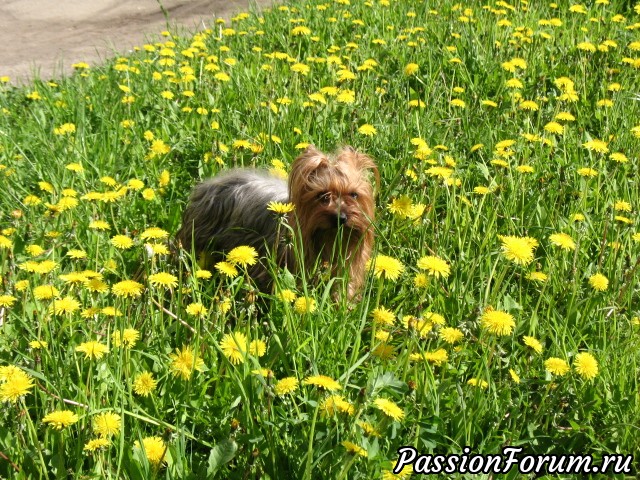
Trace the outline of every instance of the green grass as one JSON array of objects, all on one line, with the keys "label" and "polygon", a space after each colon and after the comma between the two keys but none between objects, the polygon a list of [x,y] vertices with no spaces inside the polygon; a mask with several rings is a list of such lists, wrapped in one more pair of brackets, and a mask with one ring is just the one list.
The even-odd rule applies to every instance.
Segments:
[{"label": "green grass", "polygon": [[[216,23],[198,35],[176,32],[157,39],[135,53],[51,82],[38,80],[24,89],[0,84],[0,365],[1,369],[0,478],[389,478],[400,446],[411,445],[423,453],[498,452],[506,445],[522,446],[527,453],[640,454],[639,360],[640,311],[639,148],[639,8],[615,1],[582,9],[530,2],[527,8],[504,4],[343,0],[338,2],[301,1]],[[326,151],[350,144],[377,160],[382,180],[377,202],[376,254],[391,256],[404,266],[397,279],[371,272],[359,302],[335,301],[329,280],[313,287],[278,272],[278,287],[315,300],[315,311],[305,312],[276,295],[256,294],[247,275],[195,277],[192,259],[161,251],[179,227],[181,214],[193,183],[233,166],[288,166],[309,142]],[[265,352],[228,357],[231,333],[264,342]],[[537,240],[531,255],[514,262],[500,240],[510,236]],[[496,336],[481,319],[493,309],[512,315],[515,325]],[[418,260],[431,254],[450,264],[450,275],[438,277],[418,268]],[[121,417],[115,434],[100,437],[95,418],[109,411]],[[59,431],[43,421],[47,414],[67,409],[78,417]],[[142,372],[151,372],[158,385],[148,396],[139,395],[132,384]],[[594,378],[579,373],[575,356],[587,351],[599,365]],[[101,358],[89,359],[76,347],[92,340],[110,348]],[[332,392],[303,382],[315,374],[337,380],[342,389]],[[175,371],[175,353],[186,346],[203,361],[186,358],[183,377]],[[152,286],[148,276],[161,272],[176,275],[177,286]],[[135,280],[144,287],[139,297],[118,295],[123,280]],[[371,313],[380,306],[394,313],[392,325],[375,324]],[[544,362],[556,356],[570,367],[563,376],[549,372]],[[564,250],[549,240],[556,233],[568,233],[576,248]],[[127,349],[113,339],[134,328],[140,337]],[[443,327],[458,328],[463,337],[453,345],[441,338]],[[275,384],[285,377],[299,381],[292,392],[279,395]],[[588,280],[597,272],[609,279],[606,290],[595,290]],[[123,234],[134,240],[131,249],[116,248],[110,239]],[[384,398],[402,410],[390,416],[375,405]],[[104,447],[92,452],[82,451],[89,441],[104,437]],[[163,228],[169,237],[147,238],[149,227]],[[541,342],[541,354],[523,343],[526,335]],[[325,87],[354,92],[347,103]],[[207,314],[188,313],[187,306],[201,303]],[[54,298],[43,298],[42,285],[55,286]],[[546,273],[546,282],[527,278],[532,270]],[[367,457],[349,452],[344,441],[359,446]],[[442,348],[447,356],[441,363],[428,358]],[[376,127],[373,136],[358,132],[364,123]],[[444,316],[445,326],[430,322],[432,312]],[[154,437],[146,452],[133,444]],[[53,271],[29,262],[55,261]],[[574,121],[555,119],[561,111],[573,114]],[[563,126],[563,134],[551,133],[553,120]],[[349,403],[327,404],[332,393]],[[413,75],[404,69],[413,62],[419,67]]]}]

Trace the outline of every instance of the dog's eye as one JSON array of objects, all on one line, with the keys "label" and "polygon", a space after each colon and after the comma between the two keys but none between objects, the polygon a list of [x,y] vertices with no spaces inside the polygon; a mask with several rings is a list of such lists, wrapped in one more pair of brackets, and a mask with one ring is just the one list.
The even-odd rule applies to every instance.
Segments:
[{"label": "dog's eye", "polygon": [[349,194],[353,199],[357,199],[359,196],[357,192],[352,192]]},{"label": "dog's eye", "polygon": [[321,203],[325,204],[329,203],[331,198],[331,194],[328,192],[324,192],[320,194],[319,194],[317,198]]}]

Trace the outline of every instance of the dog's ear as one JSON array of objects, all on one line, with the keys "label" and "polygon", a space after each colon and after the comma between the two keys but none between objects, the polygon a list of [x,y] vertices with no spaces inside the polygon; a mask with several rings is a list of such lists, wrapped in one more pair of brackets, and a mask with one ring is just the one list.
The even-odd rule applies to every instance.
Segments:
[{"label": "dog's ear", "polygon": [[325,154],[319,150],[313,145],[309,145],[303,152],[300,156],[298,156],[294,162],[294,166],[297,164],[303,165],[307,168],[314,170],[318,168],[324,168],[329,165],[328,160]]},{"label": "dog's ear", "polygon": [[368,174],[373,176],[373,181],[371,181],[375,191],[379,191],[380,181],[379,170],[373,159],[367,155],[359,152],[351,146],[346,146],[339,152],[338,157],[350,163],[366,177]]},{"label": "dog's ear", "polygon": [[310,146],[294,160],[289,177],[289,184],[302,185],[307,184],[322,171],[329,167],[330,163],[325,154],[312,145]]}]

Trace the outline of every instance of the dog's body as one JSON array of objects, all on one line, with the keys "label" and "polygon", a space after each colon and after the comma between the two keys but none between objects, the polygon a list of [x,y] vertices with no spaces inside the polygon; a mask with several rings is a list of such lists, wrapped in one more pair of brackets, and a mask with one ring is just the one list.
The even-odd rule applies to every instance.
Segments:
[{"label": "dog's body", "polygon": [[[355,294],[364,281],[365,265],[370,256],[373,245],[374,194],[371,174],[378,180],[377,168],[370,158],[348,147],[341,150],[332,158],[310,146],[293,164],[288,182],[262,171],[253,169],[235,169],[208,180],[196,186],[191,195],[188,206],[184,213],[182,227],[177,236],[183,247],[200,255],[204,254],[205,264],[210,265],[222,259],[222,254],[237,246],[246,245],[254,247],[262,257],[275,252],[277,264],[299,271],[303,268],[310,272],[319,262],[330,265],[332,276],[342,276],[348,272],[349,281],[348,296]],[[277,215],[266,209],[270,202],[291,202],[296,209],[288,215],[287,220],[295,236],[302,240],[298,248],[291,248],[286,239],[286,229],[280,229]],[[272,279],[263,263],[248,271],[260,289],[267,290]],[[295,260],[302,257],[302,262]]]}]

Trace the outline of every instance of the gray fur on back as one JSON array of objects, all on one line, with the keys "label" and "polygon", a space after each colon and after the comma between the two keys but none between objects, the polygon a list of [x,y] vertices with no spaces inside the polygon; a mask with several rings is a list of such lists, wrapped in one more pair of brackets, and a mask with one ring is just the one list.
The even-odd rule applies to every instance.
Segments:
[{"label": "gray fur on back", "polygon": [[254,246],[262,256],[265,252],[265,247],[272,248],[276,240],[277,220],[275,213],[267,210],[268,204],[273,201],[287,202],[289,197],[287,184],[285,180],[272,176],[266,171],[251,169],[236,169],[202,182],[194,188],[183,216],[183,223],[177,237],[187,251],[204,252],[215,258],[217,253],[223,253],[237,246],[243,245]]}]

